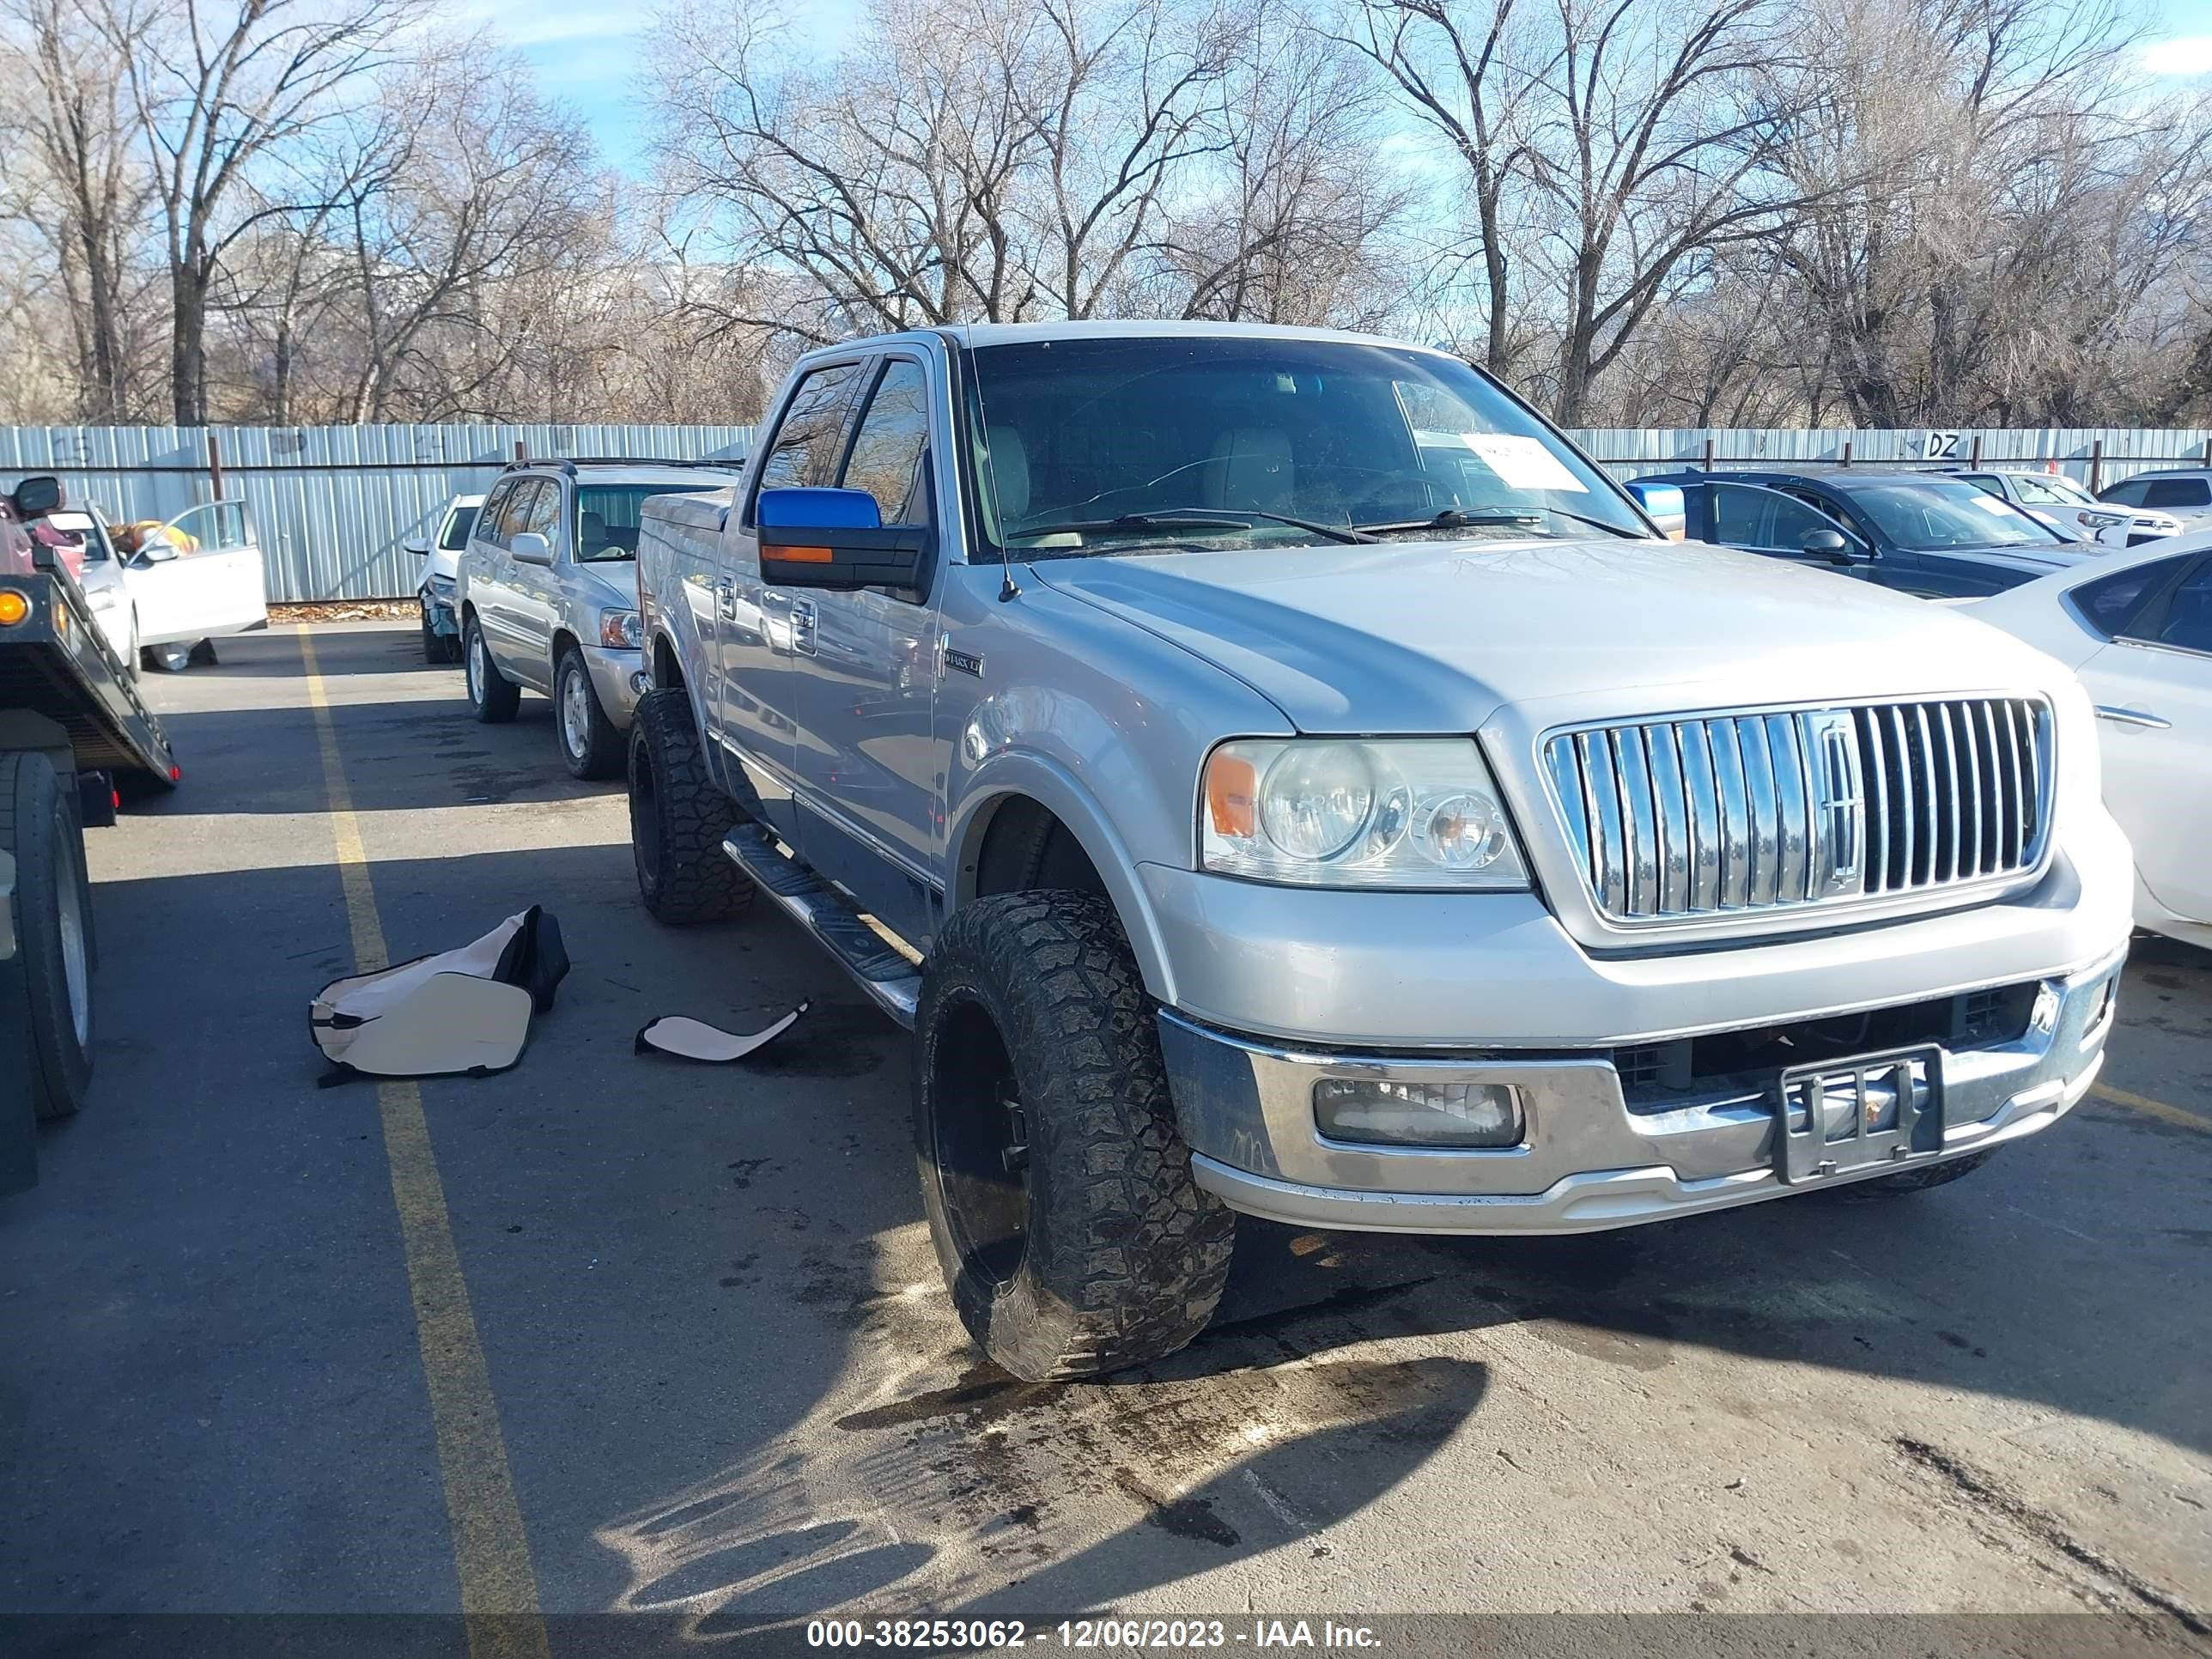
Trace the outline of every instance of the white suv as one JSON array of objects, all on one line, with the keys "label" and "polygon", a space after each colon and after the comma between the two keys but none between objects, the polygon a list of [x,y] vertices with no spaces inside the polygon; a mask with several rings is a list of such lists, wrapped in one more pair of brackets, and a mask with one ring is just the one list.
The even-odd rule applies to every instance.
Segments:
[{"label": "white suv", "polygon": [[2130,547],[2181,532],[2182,522],[2167,513],[2142,509],[2138,502],[2124,501],[2109,490],[2103,501],[2063,474],[2002,469],[1961,474],[1969,482],[2082,540],[2106,547]]}]

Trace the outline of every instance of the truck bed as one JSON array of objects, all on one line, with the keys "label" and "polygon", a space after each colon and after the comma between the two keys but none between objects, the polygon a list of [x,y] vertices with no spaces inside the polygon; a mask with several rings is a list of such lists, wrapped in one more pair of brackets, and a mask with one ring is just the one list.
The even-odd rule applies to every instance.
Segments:
[{"label": "truck bed", "polygon": [[0,714],[21,709],[45,716],[64,728],[80,770],[103,769],[169,786],[179,772],[167,735],[99,633],[83,595],[66,570],[57,567],[0,574],[0,586],[23,594],[31,607],[24,622],[0,629]]}]

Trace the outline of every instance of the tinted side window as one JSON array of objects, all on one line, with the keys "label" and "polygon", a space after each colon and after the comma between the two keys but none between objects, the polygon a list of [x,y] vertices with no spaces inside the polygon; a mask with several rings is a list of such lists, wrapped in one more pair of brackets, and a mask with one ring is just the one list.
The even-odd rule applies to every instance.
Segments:
[{"label": "tinted side window", "polygon": [[836,463],[836,449],[858,364],[839,364],[811,371],[796,388],[760,471],[759,483],[762,488],[796,485],[821,485],[829,483]]},{"label": "tinted side window", "polygon": [[1717,483],[1711,487],[1715,539],[1729,545],[1768,550],[1801,551],[1803,538],[1813,532],[1836,529],[1833,520],[1804,503],[1771,489]]},{"label": "tinted side window", "polygon": [[510,545],[514,535],[528,531],[544,537],[549,544],[557,549],[559,544],[558,522],[560,502],[560,485],[549,479],[538,479],[526,495],[520,495],[505,516]]},{"label": "tinted side window", "polygon": [[522,481],[508,480],[496,483],[479,513],[475,538],[495,545],[504,546],[502,523],[504,514],[514,500],[515,491]]},{"label": "tinted side window", "polygon": [[2099,499],[2108,503],[2138,507],[2144,504],[2144,496],[2150,481],[2143,479],[2130,479],[2107,488],[2100,493]]},{"label": "tinted side window", "polygon": [[2151,480],[2141,503],[2148,507],[2191,507],[2212,504],[2212,482],[2199,478],[2166,478]]},{"label": "tinted side window", "polygon": [[2170,594],[2157,636],[2159,643],[2212,655],[2212,561],[2204,561]]},{"label": "tinted side window", "polygon": [[2149,562],[2086,584],[2072,591],[2075,605],[2096,629],[2109,638],[2123,635],[2128,624],[2150,596],[2160,591],[2187,560],[2179,557]]},{"label": "tinted side window", "polygon": [[884,524],[911,523],[927,520],[927,504],[912,500],[927,434],[928,403],[922,365],[912,359],[893,359],[885,368],[856,434],[841,480],[842,487],[867,490],[875,499]]}]

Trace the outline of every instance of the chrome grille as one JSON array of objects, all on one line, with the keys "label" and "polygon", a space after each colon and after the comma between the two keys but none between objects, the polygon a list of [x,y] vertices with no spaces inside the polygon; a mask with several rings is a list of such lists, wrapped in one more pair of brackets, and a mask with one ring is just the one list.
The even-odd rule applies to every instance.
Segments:
[{"label": "chrome grille", "polygon": [[1979,698],[1735,713],[1577,729],[1547,736],[1542,753],[1588,888],[1607,918],[1632,923],[1679,921],[1937,891],[2017,877],[2042,862],[2052,783],[2051,713],[2040,700]]}]

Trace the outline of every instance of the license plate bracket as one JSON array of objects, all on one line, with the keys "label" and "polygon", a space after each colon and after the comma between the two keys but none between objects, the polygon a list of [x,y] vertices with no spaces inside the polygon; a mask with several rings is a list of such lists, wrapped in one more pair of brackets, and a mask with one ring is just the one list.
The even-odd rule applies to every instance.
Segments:
[{"label": "license plate bracket", "polygon": [[1779,1074],[1771,1093],[1775,1118],[1775,1172],[1786,1185],[1811,1184],[1875,1166],[1899,1166],[1936,1155],[1942,1150],[1943,1116],[1942,1049],[1937,1045],[1924,1046],[1786,1068]]}]

